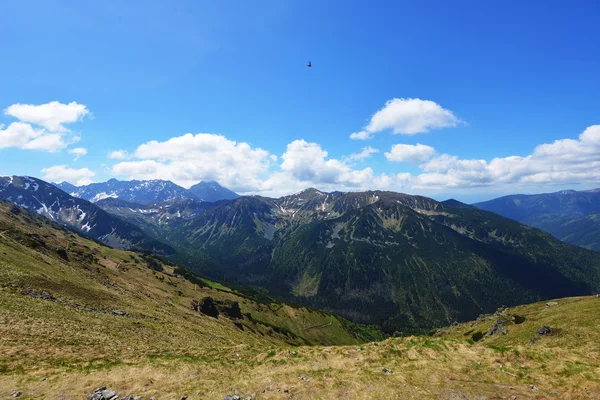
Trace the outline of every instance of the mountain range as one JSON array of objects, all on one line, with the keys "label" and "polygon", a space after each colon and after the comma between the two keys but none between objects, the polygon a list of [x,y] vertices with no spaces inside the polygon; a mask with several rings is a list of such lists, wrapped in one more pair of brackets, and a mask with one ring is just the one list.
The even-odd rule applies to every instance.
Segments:
[{"label": "mountain range", "polygon": [[191,219],[198,216],[205,211],[220,204],[220,202],[214,202],[202,201],[186,198],[168,202],[138,203],[130,202],[116,198],[106,198],[96,202],[95,205],[112,214],[122,219],[138,226],[146,233],[151,236],[158,238],[162,237],[170,228],[172,224],[181,219]]},{"label": "mountain range", "polygon": [[600,251],[600,189],[593,189],[584,191],[566,190],[553,193],[530,195],[510,195],[487,201],[474,204],[478,208],[494,212],[525,224],[537,227],[568,243],[595,250]]},{"label": "mountain range", "polygon": [[[0,196],[39,213],[58,220],[81,231],[93,225],[78,221],[78,209],[85,205],[109,221],[119,221],[132,232],[154,243],[163,243],[171,249],[170,258],[191,270],[220,281],[255,287],[296,303],[329,310],[357,322],[377,324],[386,331],[421,332],[437,326],[470,319],[503,305],[511,305],[558,297],[589,294],[600,290],[600,258],[595,252],[563,243],[546,233],[508,218],[453,200],[442,203],[426,197],[383,191],[325,193],[313,188],[278,199],[256,196],[209,202],[179,197],[165,181],[132,182],[122,186],[129,188],[92,203],[69,195],[33,178],[8,177]],[[54,210],[56,193],[60,193],[61,205],[68,204],[70,212],[46,213],[46,208]],[[90,228],[88,233],[110,245],[105,235]],[[133,201],[125,200],[129,192],[139,192],[144,192]],[[79,195],[94,198],[102,191],[84,191]],[[33,183],[47,196],[40,198]],[[168,188],[166,193],[160,193],[160,187]]]},{"label": "mountain range", "polygon": [[54,185],[75,197],[81,198],[92,202],[96,202],[108,198],[117,198],[128,202],[141,203],[172,202],[187,199],[210,202],[233,199],[239,197],[237,194],[213,181],[206,182],[202,181],[188,189],[181,187],[170,181],[164,180],[149,180],[141,181],[137,180],[125,181],[120,181],[116,179],[111,179],[106,182],[75,186],[67,182],[58,183]]},{"label": "mountain range", "polygon": [[356,321],[379,324],[387,331],[415,332],[459,320],[465,320],[504,304],[508,305],[555,297],[591,293],[600,289],[600,258],[594,252],[564,244],[546,233],[492,213],[469,206],[450,206],[425,197],[378,191],[347,193],[324,193],[312,188],[297,194],[276,199],[253,196],[222,203],[205,211],[199,217],[178,220],[161,236],[169,243],[185,248],[175,259],[204,274],[224,281],[265,287],[272,293],[300,303],[330,310]]},{"label": "mountain range", "polygon": [[4,398],[43,399],[238,399],[302,399],[373,398],[396,399],[401,389],[403,399],[595,399],[599,393],[597,351],[600,340],[598,321],[600,302],[595,296],[567,298],[499,309],[468,322],[434,330],[428,335],[401,335],[388,339],[375,327],[352,323],[332,313],[291,304],[265,296],[263,292],[214,282],[150,255],[114,249],[79,236],[33,212],[0,199],[0,387]]},{"label": "mountain range", "polygon": [[77,231],[111,246],[123,249],[140,248],[155,252],[162,255],[170,255],[174,253],[173,248],[156,239],[149,237],[136,225],[127,222],[107,212],[88,201],[71,196],[58,188],[44,181],[31,177],[11,176],[13,177],[0,177],[0,198],[37,213],[52,221]]}]

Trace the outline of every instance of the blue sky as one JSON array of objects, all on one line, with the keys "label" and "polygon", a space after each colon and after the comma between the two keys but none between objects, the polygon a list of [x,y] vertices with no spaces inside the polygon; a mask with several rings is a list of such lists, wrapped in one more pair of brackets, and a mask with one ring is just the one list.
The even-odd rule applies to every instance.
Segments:
[{"label": "blue sky", "polygon": [[[203,179],[215,179],[237,191],[279,196],[311,185],[325,190],[385,189],[472,201],[515,192],[545,192],[568,187],[582,189],[600,186],[600,106],[600,33],[597,28],[600,8],[598,1],[485,1],[383,1],[372,4],[362,1],[188,1],[22,1],[2,5],[3,61],[0,66],[0,163],[0,174],[23,174],[78,183],[116,178],[165,178],[186,186]],[[367,129],[370,140],[352,140],[349,135]],[[33,146],[30,141],[49,134],[54,136]],[[115,150],[125,150],[120,159],[108,157]],[[373,150],[356,157],[365,147]]]}]

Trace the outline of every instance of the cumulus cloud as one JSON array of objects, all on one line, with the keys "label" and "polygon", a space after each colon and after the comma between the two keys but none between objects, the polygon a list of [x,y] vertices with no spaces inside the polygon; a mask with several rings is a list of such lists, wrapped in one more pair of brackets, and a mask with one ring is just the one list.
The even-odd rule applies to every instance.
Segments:
[{"label": "cumulus cloud", "polygon": [[[73,102],[65,105],[55,101],[50,103],[40,105],[16,104],[10,106],[4,110],[5,115],[17,118],[19,122],[13,122],[5,128],[4,125],[0,125],[0,149],[10,147],[33,150],[41,150],[55,152],[78,140],[77,135],[69,139],[65,135],[70,131],[63,125],[80,120],[89,113],[86,106]],[[41,126],[36,128],[32,124]]]},{"label": "cumulus cloud", "polygon": [[87,154],[87,149],[83,148],[79,147],[81,148],[74,148],[68,151],[68,153],[74,156],[74,160],[76,161],[81,157]]},{"label": "cumulus cloud", "polygon": [[4,129],[4,125],[0,125],[0,148],[18,147],[22,148],[29,142],[40,137],[46,133],[44,129],[35,129],[29,124],[21,122],[14,122]]},{"label": "cumulus cloud", "polygon": [[391,151],[384,154],[389,161],[398,162],[405,162],[414,163],[426,161],[435,155],[435,148],[421,144],[412,145],[406,144],[396,144],[392,146]]},{"label": "cumulus cloud", "polygon": [[399,187],[395,176],[386,174],[375,174],[372,168],[356,169],[344,162],[333,158],[328,158],[328,153],[319,144],[300,140],[295,140],[287,145],[286,151],[281,157],[280,170],[273,173],[262,184],[260,188],[263,194],[276,196],[293,192],[304,189],[310,185],[326,191],[339,190],[347,190],[386,189]]},{"label": "cumulus cloud", "polygon": [[375,149],[367,147],[360,152],[342,159],[332,158],[320,144],[303,140],[295,140],[289,143],[280,157],[245,143],[232,141],[221,135],[208,134],[184,135],[163,142],[151,141],[138,147],[130,160],[118,162],[112,169],[115,174],[138,179],[168,179],[187,187],[201,180],[215,180],[243,194],[259,194],[269,196],[278,196],[297,192],[311,186],[326,191],[353,191],[375,189],[424,193],[431,193],[452,189],[485,188],[489,190],[511,185],[512,191],[516,187],[586,183],[600,183],[600,125],[589,127],[575,139],[563,139],[537,146],[530,155],[500,157],[489,160],[479,159],[463,159],[456,155],[438,153],[433,147],[422,144],[395,144],[385,155],[388,161],[414,163],[420,170],[414,174],[400,170],[378,174],[371,168],[356,168],[351,162],[373,154]]},{"label": "cumulus cloud", "polygon": [[116,150],[109,153],[108,157],[112,159],[123,159],[127,158],[128,154],[128,152],[124,150]]},{"label": "cumulus cloud", "polygon": [[358,140],[366,140],[371,138],[374,134],[375,133],[370,133],[366,131],[362,130],[364,131],[361,131],[353,133],[349,136],[351,139]]},{"label": "cumulus cloud", "polygon": [[456,126],[462,121],[454,115],[452,111],[445,109],[438,104],[432,101],[415,98],[396,98],[387,101],[384,107],[376,112],[371,118],[369,123],[363,130],[351,134],[350,139],[365,140],[371,138],[374,134],[386,130],[391,130],[395,134],[402,134],[411,135],[428,132],[432,129],[436,129]]},{"label": "cumulus cloud", "polygon": [[67,104],[63,104],[57,101],[52,102],[40,105],[24,104],[15,104],[10,106],[4,110],[5,114],[15,117],[21,121],[31,123],[42,126],[48,130],[54,132],[65,132],[69,130],[63,125],[81,120],[85,116],[90,113],[86,106],[75,102]]},{"label": "cumulus cloud", "polygon": [[[215,180],[227,187],[243,194],[258,194],[276,196],[292,193],[313,185],[323,190],[335,190],[339,189],[362,190],[369,188],[385,189],[395,185],[396,175],[375,174],[371,168],[355,169],[350,165],[348,159],[341,160],[328,157],[328,152],[318,144],[299,139],[289,143],[281,157],[259,148],[254,148],[249,143],[232,141],[221,135],[201,133],[175,137],[162,142],[152,141],[140,145],[131,156],[130,160],[119,162],[112,167],[112,174],[135,179],[168,179],[185,187],[189,187],[201,180]],[[350,156],[352,160],[363,159],[378,151],[370,147],[366,147],[359,153]]]},{"label": "cumulus cloud", "polygon": [[365,147],[360,151],[362,152],[350,154],[349,156],[345,157],[345,160],[350,162],[355,161],[363,161],[366,159],[370,157],[374,154],[379,152],[379,150],[369,146],[370,147]]},{"label": "cumulus cloud", "polygon": [[56,165],[54,166],[42,169],[43,177],[45,180],[59,183],[65,181],[78,186],[85,185],[93,182],[91,178],[96,174],[88,168],[74,169],[64,165]]},{"label": "cumulus cloud", "polygon": [[495,158],[489,161],[480,159],[461,159],[456,156],[445,154],[437,155],[420,165],[423,173],[415,176],[412,183],[415,188],[423,189],[438,188],[461,188],[499,186],[504,185],[531,186],[531,185],[596,184],[600,183],[600,124],[589,127],[575,139],[561,139],[550,143],[538,145],[529,156],[512,156]]},{"label": "cumulus cloud", "polygon": [[138,147],[132,157],[138,160],[133,161],[121,162],[113,166],[112,170],[114,174],[140,179],[169,179],[187,188],[201,180],[215,180],[241,193],[259,189],[261,177],[269,168],[276,158],[267,151],[259,148],[253,148],[249,143],[232,141],[221,135],[206,133],[193,134],[189,133],[182,136],[174,137],[164,142],[152,141],[143,144]]}]

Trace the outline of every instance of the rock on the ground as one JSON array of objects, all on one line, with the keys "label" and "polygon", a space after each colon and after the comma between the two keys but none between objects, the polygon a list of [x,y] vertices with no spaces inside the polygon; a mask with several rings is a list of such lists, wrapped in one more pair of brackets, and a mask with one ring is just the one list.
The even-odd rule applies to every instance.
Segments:
[{"label": "rock on the ground", "polygon": [[205,297],[200,305],[200,312],[206,315],[210,316],[214,318],[218,318],[219,314],[216,304],[213,298],[209,296],[210,297]]},{"label": "rock on the ground", "polygon": [[497,319],[490,329],[487,333],[486,336],[490,336],[501,335],[499,334],[505,335],[507,334],[507,330],[505,326],[505,322],[501,319]]},{"label": "rock on the ground", "polygon": [[534,392],[538,392],[538,388],[534,385],[530,385],[530,389]]},{"label": "rock on the ground", "polygon": [[20,391],[15,391],[11,393],[11,397],[16,398],[20,397],[23,393]]},{"label": "rock on the ground", "polygon": [[118,396],[116,392],[111,390],[109,390],[105,387],[100,387],[94,391],[92,395],[88,397],[88,400],[118,400]]},{"label": "rock on the ground", "polygon": [[536,333],[537,336],[544,336],[548,335],[552,333],[552,329],[548,326],[546,325],[544,325],[538,329]]}]

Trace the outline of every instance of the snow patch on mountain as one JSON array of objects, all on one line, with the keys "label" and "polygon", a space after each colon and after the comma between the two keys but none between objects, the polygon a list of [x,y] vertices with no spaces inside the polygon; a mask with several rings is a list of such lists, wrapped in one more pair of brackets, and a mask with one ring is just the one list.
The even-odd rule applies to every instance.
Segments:
[{"label": "snow patch on mountain", "polygon": [[101,192],[97,194],[90,200],[90,201],[94,203],[107,198],[117,198],[119,197],[115,192],[108,194],[105,192]]}]

